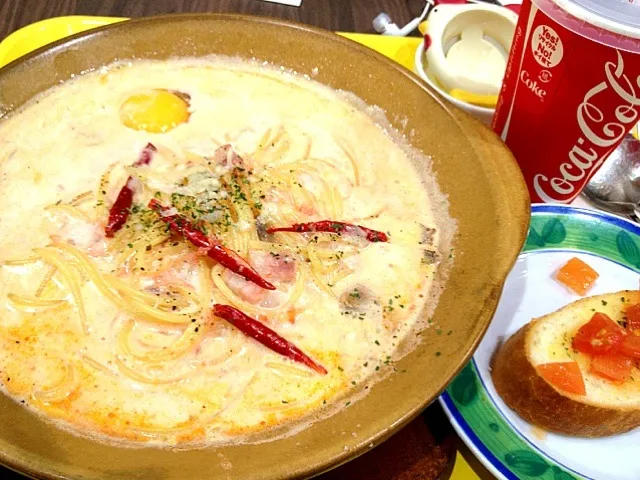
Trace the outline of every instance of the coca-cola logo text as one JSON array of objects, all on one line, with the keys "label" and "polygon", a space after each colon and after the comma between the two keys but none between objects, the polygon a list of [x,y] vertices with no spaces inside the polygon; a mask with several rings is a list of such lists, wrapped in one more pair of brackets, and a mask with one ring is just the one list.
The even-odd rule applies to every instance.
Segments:
[{"label": "coca-cola logo text", "polygon": [[[581,189],[590,177],[590,173],[602,163],[613,147],[621,140],[638,118],[638,113],[635,108],[640,106],[640,99],[636,94],[634,85],[624,73],[624,61],[620,52],[616,50],[618,63],[606,62],[604,69],[606,79],[589,90],[578,107],[576,113],[581,135],[568,153],[569,161],[559,165],[559,175],[549,178],[542,174],[535,175],[533,181],[535,191],[544,202],[566,202],[565,198],[573,198],[573,194]],[[613,112],[605,112],[596,103],[601,93],[613,89],[622,102],[614,106],[607,105],[606,108],[613,108]],[[640,87],[640,76],[635,83]]]},{"label": "coca-cola logo text", "polygon": [[537,80],[532,80],[529,74],[526,70],[522,70],[520,75],[520,79],[527,87],[530,90],[543,102],[547,92],[538,84]]}]

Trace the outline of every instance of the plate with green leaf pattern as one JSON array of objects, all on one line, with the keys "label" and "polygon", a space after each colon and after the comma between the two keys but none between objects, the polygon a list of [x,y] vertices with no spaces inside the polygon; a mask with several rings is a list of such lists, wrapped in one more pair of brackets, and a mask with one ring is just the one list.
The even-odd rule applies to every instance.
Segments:
[{"label": "plate with green leaf pattern", "polygon": [[526,244],[507,280],[497,309],[491,324],[472,359],[452,382],[439,399],[459,435],[474,453],[497,478],[513,480],[636,480],[640,478],[640,455],[636,452],[640,441],[640,428],[621,435],[595,439],[572,437],[546,432],[526,422],[507,406],[496,392],[491,379],[490,360],[497,347],[522,326],[534,318],[554,311],[580,298],[554,279],[556,271],[572,257],[580,257],[601,275],[587,295],[593,295],[627,289],[638,289],[640,277],[640,225],[602,212],[566,206],[533,205],[530,230]]}]

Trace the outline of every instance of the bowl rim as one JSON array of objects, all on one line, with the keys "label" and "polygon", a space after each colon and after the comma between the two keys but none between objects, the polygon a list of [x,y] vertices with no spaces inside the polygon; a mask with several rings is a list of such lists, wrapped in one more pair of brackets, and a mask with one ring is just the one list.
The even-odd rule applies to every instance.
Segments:
[{"label": "bowl rim", "polygon": [[[479,128],[486,128],[463,111],[451,109],[451,104],[441,97],[441,92],[429,83],[425,85],[420,76],[380,53],[353,40],[339,35],[332,31],[298,22],[265,16],[230,13],[210,13],[182,13],[133,18],[123,21],[97,27],[93,29],[77,33],[43,46],[23,56],[12,61],[0,69],[0,75],[28,64],[44,54],[49,54],[58,49],[63,49],[79,40],[101,34],[106,31],[126,29],[131,25],[159,23],[183,19],[224,20],[235,20],[292,29],[316,35],[330,42],[338,42],[362,55],[374,58],[398,74],[403,76],[426,94],[449,114],[451,121],[457,125],[462,133],[467,135],[461,121],[472,122]],[[377,445],[393,435],[415,418],[442,393],[453,378],[461,371],[472,356],[487,330],[491,321],[491,317],[481,325],[475,338],[468,342],[470,346],[464,354],[460,356],[448,379],[408,409],[397,411],[395,415],[396,421],[385,429],[378,429],[375,435],[370,438],[373,444]],[[301,456],[290,464],[293,478],[308,478],[337,467],[359,456],[369,450],[365,444],[325,459],[320,465],[310,465]],[[0,450],[0,464],[18,472],[35,477],[62,478],[52,471],[34,470],[26,461],[17,461]],[[495,284],[493,294],[499,296],[504,286],[508,272],[516,261],[519,253],[514,250],[512,256],[504,261],[504,265],[509,265],[502,274],[503,279]],[[524,245],[528,229],[529,219],[523,211],[519,211],[516,216],[520,216],[523,221],[519,232],[520,246]],[[498,302],[496,298],[493,306],[486,306],[486,311],[495,311]],[[521,177],[520,182],[524,187],[523,193],[528,191]]]}]

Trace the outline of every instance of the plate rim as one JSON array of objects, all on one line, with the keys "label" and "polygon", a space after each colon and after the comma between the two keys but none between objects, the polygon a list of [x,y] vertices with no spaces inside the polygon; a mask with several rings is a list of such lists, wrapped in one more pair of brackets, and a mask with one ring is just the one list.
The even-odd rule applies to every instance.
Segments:
[{"label": "plate rim", "polygon": [[[492,474],[499,480],[519,480],[504,465],[484,444],[463,417],[454,404],[447,390],[437,399],[444,411],[449,421],[458,435],[474,455],[483,465]],[[483,452],[486,451],[488,455]]]},{"label": "plate rim", "polygon": [[[449,392],[450,384],[438,400],[455,431],[480,462],[499,480],[519,480],[518,476],[498,457],[494,451],[483,442],[480,436],[467,421],[464,415],[456,406]],[[640,237],[640,225],[625,218],[599,210],[562,204],[541,204],[532,204],[531,211],[531,219],[552,214],[571,217],[582,217],[587,218],[591,221],[603,221],[616,227]],[[536,452],[552,465],[560,468],[581,480],[595,480],[594,478],[565,465],[542,450],[533,442],[516,429],[496,404],[494,398],[490,395],[483,379],[479,373],[477,361],[474,355],[464,368],[473,366],[472,371],[479,387],[489,400],[489,408],[495,411],[508,428],[530,449]],[[528,250],[525,245],[517,258],[537,252]],[[545,251],[564,251],[568,249],[550,247],[546,248],[540,247]],[[614,260],[610,260],[622,267],[633,269]],[[583,252],[603,258],[607,258],[588,252]]]}]

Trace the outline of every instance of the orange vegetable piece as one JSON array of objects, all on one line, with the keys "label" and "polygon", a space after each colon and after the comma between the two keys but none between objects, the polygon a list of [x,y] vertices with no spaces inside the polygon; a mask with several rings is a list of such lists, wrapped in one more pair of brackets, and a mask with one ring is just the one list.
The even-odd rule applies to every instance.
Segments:
[{"label": "orange vegetable piece", "polygon": [[622,342],[625,336],[625,331],[615,322],[605,314],[596,311],[588,323],[579,328],[572,342],[572,347],[579,352],[589,355],[596,355],[608,353],[617,349]]},{"label": "orange vegetable piece", "polygon": [[631,330],[640,330],[640,303],[628,307],[626,310],[627,322],[627,327]]},{"label": "orange vegetable piece", "polygon": [[640,336],[635,334],[625,335],[621,344],[617,350],[618,350],[620,354],[625,356],[630,357],[636,360],[640,360]]},{"label": "orange vegetable piece", "polygon": [[579,295],[584,296],[594,283],[599,276],[599,274],[583,261],[573,256],[557,273],[555,278]]},{"label": "orange vegetable piece", "polygon": [[586,390],[582,374],[576,362],[571,361],[569,362],[557,362],[537,365],[536,369],[537,373],[546,381],[550,384],[563,391],[578,395],[586,395]]},{"label": "orange vegetable piece", "polygon": [[629,378],[634,365],[634,360],[627,356],[608,353],[603,355],[597,355],[592,358],[591,366],[591,370],[594,374],[606,379],[616,382],[623,382]]}]

